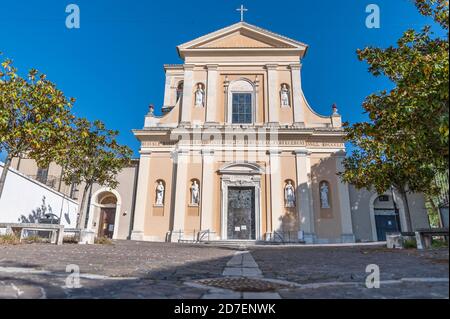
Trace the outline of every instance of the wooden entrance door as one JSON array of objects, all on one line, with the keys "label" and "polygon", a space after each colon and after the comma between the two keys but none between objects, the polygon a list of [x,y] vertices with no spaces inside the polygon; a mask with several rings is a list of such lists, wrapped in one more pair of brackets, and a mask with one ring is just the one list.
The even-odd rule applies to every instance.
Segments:
[{"label": "wooden entrance door", "polygon": [[106,237],[112,239],[113,237],[114,230],[115,224],[115,218],[116,208],[101,208],[99,233],[99,237]]}]

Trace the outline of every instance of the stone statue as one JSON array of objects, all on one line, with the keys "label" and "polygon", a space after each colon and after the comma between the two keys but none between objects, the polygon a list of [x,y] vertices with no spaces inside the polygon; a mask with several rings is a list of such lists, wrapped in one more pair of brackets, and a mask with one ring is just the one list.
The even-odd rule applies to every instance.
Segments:
[{"label": "stone statue", "polygon": [[164,191],[165,189],[163,184],[160,180],[156,188],[156,205],[158,205],[162,206],[164,202]]},{"label": "stone statue", "polygon": [[330,208],[329,203],[328,193],[329,191],[327,183],[323,182],[320,191],[321,207],[324,208]]},{"label": "stone statue", "polygon": [[154,106],[155,105],[151,104],[150,103],[149,108],[148,116],[154,116]]},{"label": "stone statue", "polygon": [[288,207],[295,207],[295,191],[291,181],[288,181],[288,183],[285,187],[285,206]]},{"label": "stone statue", "polygon": [[198,186],[197,181],[194,181],[191,187],[191,204],[194,205],[198,205],[199,203],[199,194],[200,196],[199,189],[199,184]]},{"label": "stone statue", "polygon": [[205,93],[202,87],[202,84],[199,83],[197,86],[197,89],[195,93],[195,106],[204,106],[204,99]]},{"label": "stone statue", "polygon": [[281,106],[290,106],[289,95],[289,90],[286,84],[283,84],[281,90]]}]

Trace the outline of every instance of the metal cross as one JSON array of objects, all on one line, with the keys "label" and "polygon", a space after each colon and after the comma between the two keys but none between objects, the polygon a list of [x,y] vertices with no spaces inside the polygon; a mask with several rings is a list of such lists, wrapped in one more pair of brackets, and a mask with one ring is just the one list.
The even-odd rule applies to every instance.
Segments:
[{"label": "metal cross", "polygon": [[236,9],[236,11],[240,11],[241,17],[241,22],[245,21],[244,20],[244,12],[248,11],[248,9],[244,7],[245,6],[241,4],[240,8]]}]

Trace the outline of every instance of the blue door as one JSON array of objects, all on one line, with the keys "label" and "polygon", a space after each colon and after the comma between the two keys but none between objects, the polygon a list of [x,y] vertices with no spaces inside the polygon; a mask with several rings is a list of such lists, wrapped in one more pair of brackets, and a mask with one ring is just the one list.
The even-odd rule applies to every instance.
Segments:
[{"label": "blue door", "polygon": [[386,233],[397,232],[401,231],[400,230],[395,213],[391,214],[376,214],[375,212],[375,220],[378,239],[380,241],[385,241],[386,239]]}]

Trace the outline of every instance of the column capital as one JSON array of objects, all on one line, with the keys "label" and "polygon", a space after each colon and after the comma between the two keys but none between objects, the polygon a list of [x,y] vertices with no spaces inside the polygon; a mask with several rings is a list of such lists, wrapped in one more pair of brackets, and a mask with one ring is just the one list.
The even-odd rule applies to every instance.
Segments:
[{"label": "column capital", "polygon": [[278,66],[278,64],[266,64],[266,66],[265,66],[267,70],[276,70]]},{"label": "column capital", "polygon": [[201,154],[205,156],[210,155],[214,155],[214,150],[210,149],[202,149],[200,152]]},{"label": "column capital", "polygon": [[270,149],[272,150],[268,150],[267,153],[268,154],[272,156],[272,155],[276,156],[275,155],[279,156],[282,152],[281,150],[276,150]]},{"label": "column capital", "polygon": [[174,154],[175,153],[178,155],[187,155],[189,154],[189,150],[183,149],[176,149],[178,150],[174,150]]},{"label": "column capital", "polygon": [[184,64],[183,67],[185,71],[187,70],[191,70],[191,72],[194,68],[196,66],[193,64]]},{"label": "column capital", "polygon": [[346,156],[346,151],[342,150],[339,151],[334,153],[334,156],[341,159],[341,158],[345,158]]},{"label": "column capital", "polygon": [[150,150],[142,150],[142,148],[139,152],[140,155],[143,156],[148,156],[152,154],[152,151]]},{"label": "column capital", "polygon": [[217,64],[207,64],[206,66],[207,70],[217,70],[219,65]]},{"label": "column capital", "polygon": [[298,64],[290,64],[289,66],[291,70],[301,70],[302,66],[302,64],[300,63]]},{"label": "column capital", "polygon": [[300,156],[307,156],[311,155],[311,152],[305,149],[297,149],[299,150],[295,150],[294,153],[295,155]]}]

